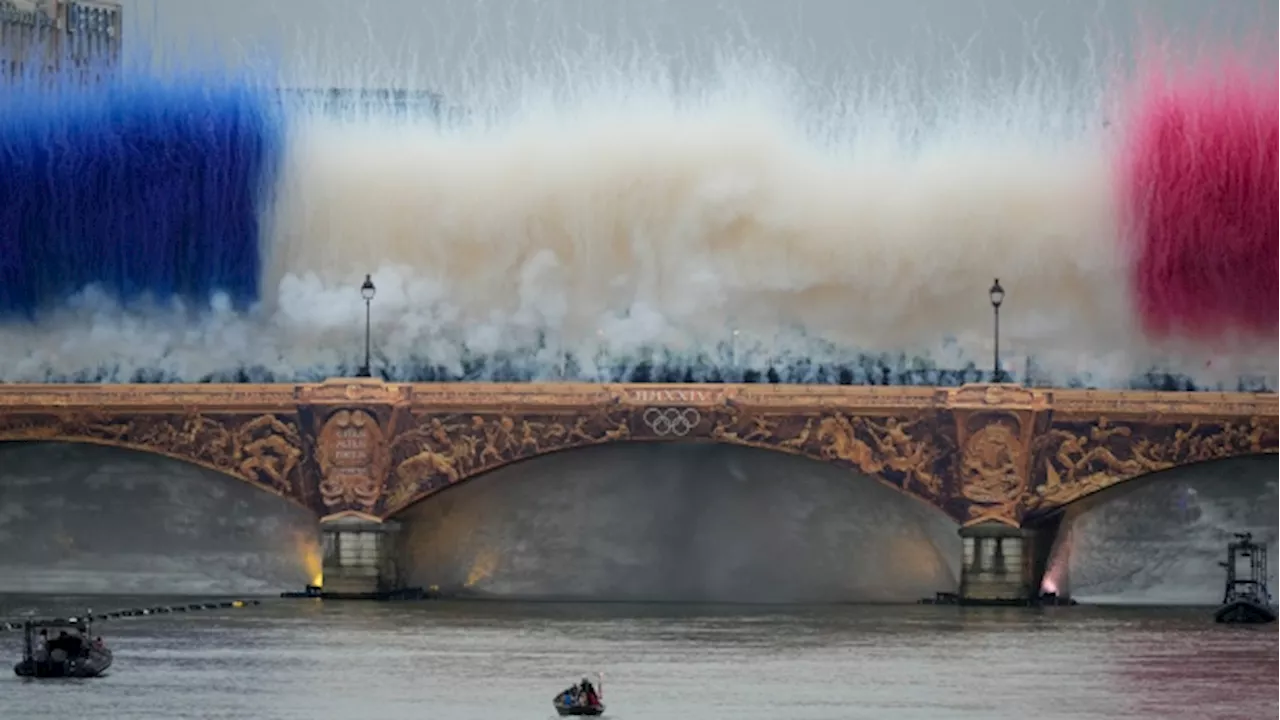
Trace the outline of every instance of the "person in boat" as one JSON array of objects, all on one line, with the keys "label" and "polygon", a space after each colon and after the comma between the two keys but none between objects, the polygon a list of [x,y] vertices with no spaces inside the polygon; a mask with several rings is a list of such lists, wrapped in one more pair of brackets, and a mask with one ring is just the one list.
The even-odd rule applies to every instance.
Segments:
[{"label": "person in boat", "polygon": [[67,659],[70,654],[68,651],[67,644],[69,637],[65,631],[60,631],[57,636],[49,640],[48,645],[48,660],[55,662],[61,662]]},{"label": "person in boat", "polygon": [[584,678],[580,686],[580,696],[585,706],[592,707],[600,704],[598,694],[589,679]]},{"label": "person in boat", "polygon": [[98,651],[105,651],[105,644],[100,635],[94,638],[91,646],[93,650]]},{"label": "person in boat", "polygon": [[53,640],[49,642],[49,648],[51,653],[61,651],[67,659],[81,657],[84,646],[84,640],[78,635],[72,635],[65,631],[59,631],[59,635]]},{"label": "person in boat", "polygon": [[38,635],[33,652],[33,659],[37,662],[47,662],[49,655],[49,639],[47,629],[41,629]]},{"label": "person in boat", "polygon": [[574,685],[564,691],[561,697],[561,702],[564,707],[574,707],[578,705],[580,697],[579,689],[578,685]]}]

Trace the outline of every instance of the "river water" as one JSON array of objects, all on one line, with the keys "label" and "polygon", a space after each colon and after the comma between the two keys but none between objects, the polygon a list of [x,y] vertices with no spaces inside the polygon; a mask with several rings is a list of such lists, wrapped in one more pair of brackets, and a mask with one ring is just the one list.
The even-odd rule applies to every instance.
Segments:
[{"label": "river water", "polygon": [[[537,720],[553,717],[551,696],[586,672],[605,671],[608,717],[629,720],[883,720],[1012,719],[1252,720],[1277,717],[1277,629],[1216,626],[1209,615],[1221,589],[1223,548],[1234,532],[1247,531],[1276,547],[1276,455],[1180,468],[1068,513],[1055,556],[1053,579],[1081,599],[1124,606],[1030,609],[985,609],[876,604],[785,604],[829,598],[868,601],[911,600],[956,586],[960,550],[954,522],[908,497],[835,467],[787,456],[699,446],[652,449],[618,446],[531,460],[468,482],[404,514],[405,554],[415,584],[459,584],[510,598],[570,589],[597,598],[695,600],[741,597],[773,600],[777,605],[474,602],[350,603],[270,599],[256,607],[110,621],[99,627],[118,654],[108,677],[82,682],[23,682],[0,667],[0,720],[92,714],[95,720],[375,720],[467,718]],[[0,619],[140,607],[232,594],[267,596],[305,584],[314,570],[295,537],[316,535],[314,516],[243,483],[158,459],[85,448],[21,445],[0,451]],[[0,632],[0,661],[19,653],[20,633]],[[585,520],[565,524],[566,507]]]},{"label": "river water", "polygon": [[[552,694],[587,672],[604,671],[607,717],[632,719],[684,717],[702,720],[1009,719],[1125,718],[1159,720],[1261,719],[1277,716],[1277,628],[1216,626],[1205,609],[1115,608],[992,609],[870,605],[773,607],[479,602],[376,603],[269,600],[263,606],[111,621],[97,626],[117,653],[109,675],[92,681],[27,681],[0,678],[0,717],[40,718],[87,712],[113,720],[186,718],[252,720],[473,718],[526,720],[553,717]],[[153,605],[158,598],[51,598],[0,595],[0,616]],[[0,633],[5,652],[17,656],[20,633]]]}]

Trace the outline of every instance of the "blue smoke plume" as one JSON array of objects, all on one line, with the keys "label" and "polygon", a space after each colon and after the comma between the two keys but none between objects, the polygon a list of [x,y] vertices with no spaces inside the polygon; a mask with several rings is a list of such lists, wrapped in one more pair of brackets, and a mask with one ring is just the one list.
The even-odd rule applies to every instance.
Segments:
[{"label": "blue smoke plume", "polygon": [[180,299],[206,305],[215,293],[224,293],[239,308],[259,299],[263,205],[274,178],[284,137],[280,114],[270,93],[242,83],[218,82],[196,77],[175,81],[121,75],[106,83],[83,85],[66,76],[49,83],[30,76],[0,95],[0,314],[33,314],[93,285],[124,303],[144,297],[159,301]]}]

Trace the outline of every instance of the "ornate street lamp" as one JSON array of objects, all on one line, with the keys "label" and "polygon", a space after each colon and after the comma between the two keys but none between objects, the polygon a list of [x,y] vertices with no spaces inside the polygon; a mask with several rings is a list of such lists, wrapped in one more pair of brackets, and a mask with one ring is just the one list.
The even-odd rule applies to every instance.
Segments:
[{"label": "ornate street lamp", "polygon": [[999,340],[999,310],[1004,298],[1005,293],[997,277],[989,291],[990,301],[993,309],[994,323],[994,358],[992,380],[996,384],[1002,381],[1002,373],[1000,361]]},{"label": "ornate street lamp", "polygon": [[371,302],[376,293],[376,287],[368,273],[360,289],[361,296],[366,304],[366,323],[364,363],[356,376],[360,377],[371,377],[370,359],[371,355]]}]

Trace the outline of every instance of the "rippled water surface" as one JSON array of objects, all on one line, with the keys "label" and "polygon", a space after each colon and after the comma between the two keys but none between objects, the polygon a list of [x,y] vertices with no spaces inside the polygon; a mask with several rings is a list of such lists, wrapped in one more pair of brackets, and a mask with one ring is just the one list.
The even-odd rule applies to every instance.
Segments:
[{"label": "rippled water surface", "polygon": [[[1157,720],[1276,717],[1277,713],[1277,627],[1217,627],[1206,609],[963,609],[919,606],[755,607],[596,604],[436,603],[379,604],[272,600],[259,607],[114,621],[99,626],[117,653],[110,676],[90,681],[23,681],[11,676],[0,681],[2,717],[39,718],[90,712],[101,718],[355,719],[442,718],[552,718],[551,695],[585,672],[605,671],[607,718],[786,719],[1084,718],[1139,718]],[[93,607],[99,610],[145,604],[120,598],[60,599],[0,596],[0,616]],[[17,656],[20,633],[0,633],[6,653]]]}]

